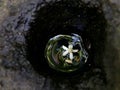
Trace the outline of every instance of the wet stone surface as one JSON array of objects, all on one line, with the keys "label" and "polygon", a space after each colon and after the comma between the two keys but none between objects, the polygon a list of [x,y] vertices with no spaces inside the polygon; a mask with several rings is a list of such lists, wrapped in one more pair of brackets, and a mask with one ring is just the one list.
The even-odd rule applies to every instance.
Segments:
[{"label": "wet stone surface", "polygon": [[[0,83],[0,90],[59,90],[102,90],[100,89],[107,90],[119,90],[119,74],[120,76],[119,67],[119,63],[120,47],[119,49],[120,41],[118,39],[120,36],[119,7],[117,7],[116,2],[110,2],[106,0],[100,1],[96,0],[90,1],[92,0],[86,0],[77,4],[76,2],[81,0],[71,0],[68,2],[65,0],[66,2],[48,0],[44,1],[40,0],[31,0],[29,1],[25,0],[20,2],[13,0],[9,2],[5,0],[0,3],[0,11],[1,9],[0,16],[1,23],[0,28]],[[44,51],[44,47],[49,39],[59,33],[66,34],[76,33],[81,35],[84,40],[85,46],[90,56],[88,66],[90,68],[79,73],[74,73],[69,76],[69,74],[62,74],[51,69],[49,67],[44,58],[40,59]],[[39,63],[37,63],[37,60],[43,60]],[[48,36],[44,39],[42,38],[46,36],[44,35]],[[44,29],[47,32],[43,33]],[[71,6],[65,6],[69,4]],[[83,12],[79,12],[80,9]],[[89,49],[90,44],[91,48]],[[39,52],[39,48],[41,49]],[[69,23],[66,22],[69,21]]]}]

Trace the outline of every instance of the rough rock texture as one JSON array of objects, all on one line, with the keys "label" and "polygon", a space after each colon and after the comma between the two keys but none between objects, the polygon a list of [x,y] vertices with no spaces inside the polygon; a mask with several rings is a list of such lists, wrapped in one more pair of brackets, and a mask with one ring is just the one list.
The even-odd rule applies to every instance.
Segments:
[{"label": "rough rock texture", "polygon": [[[28,61],[26,60],[25,55],[25,38],[24,36],[29,29],[29,24],[34,18],[34,11],[38,10],[41,7],[38,5],[44,6],[44,3],[48,2],[49,3],[55,0],[8,0],[1,0],[0,3],[0,90],[119,90],[120,88],[120,65],[119,67],[120,61],[120,1],[118,0],[99,0],[102,2],[103,6],[102,6],[106,19],[108,23],[108,27],[106,28],[108,36],[107,35],[107,39],[106,48],[104,54],[104,60],[103,58],[104,63],[104,67],[106,74],[107,84],[104,84],[102,80],[98,79],[99,75],[97,75],[86,80],[82,82],[74,82],[71,80],[63,80],[60,82],[59,80],[57,81],[49,77],[45,77],[36,73]],[[98,0],[83,0],[83,1],[92,3],[90,4],[92,5],[96,5],[96,7],[99,3]],[[95,72],[102,72],[98,69],[96,69]]]}]

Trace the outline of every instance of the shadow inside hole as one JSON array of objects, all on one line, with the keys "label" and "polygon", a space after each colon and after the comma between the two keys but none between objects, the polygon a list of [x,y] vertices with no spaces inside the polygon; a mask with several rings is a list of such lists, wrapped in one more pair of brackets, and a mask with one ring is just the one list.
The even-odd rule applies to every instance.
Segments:
[{"label": "shadow inside hole", "polygon": [[[96,71],[94,74],[94,69],[98,68],[99,69],[102,71],[99,73],[101,77],[99,78],[105,79],[105,75],[103,63],[102,61],[105,43],[106,35],[105,26],[106,28],[106,21],[103,13],[101,7],[97,7],[91,6],[91,7],[83,2],[79,0],[73,1],[75,0],[66,1],[68,0],[64,0],[62,1],[55,2],[53,3],[49,3],[45,5],[46,6],[40,8],[40,10],[36,11],[35,19],[34,20],[30,25],[31,27],[26,37],[26,41],[27,45],[26,49],[27,53],[27,57],[31,64],[38,73],[45,76],[48,76],[56,80],[58,80],[58,78],[70,78],[74,77],[74,79],[77,82],[79,76],[79,79],[84,80],[81,78],[86,72],[86,78],[83,79],[88,79],[96,74]],[[84,45],[86,50],[89,54],[88,62],[78,70],[72,73],[62,73],[54,70],[49,67],[46,58],[45,60],[44,52],[46,45],[49,39],[59,34],[63,34],[70,35],[71,33],[75,33],[81,36],[83,40]],[[76,77],[78,78],[75,79],[75,76]]]}]

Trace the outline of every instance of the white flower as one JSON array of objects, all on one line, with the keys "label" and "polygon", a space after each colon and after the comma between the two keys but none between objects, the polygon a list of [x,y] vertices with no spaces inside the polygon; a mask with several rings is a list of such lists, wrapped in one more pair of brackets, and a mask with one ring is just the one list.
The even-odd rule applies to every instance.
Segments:
[{"label": "white flower", "polygon": [[79,51],[77,49],[73,49],[73,45],[71,44],[69,44],[68,47],[67,47],[63,45],[62,47],[64,50],[63,54],[62,55],[64,56],[69,55],[69,59],[72,61],[74,58],[73,53],[75,53]]}]

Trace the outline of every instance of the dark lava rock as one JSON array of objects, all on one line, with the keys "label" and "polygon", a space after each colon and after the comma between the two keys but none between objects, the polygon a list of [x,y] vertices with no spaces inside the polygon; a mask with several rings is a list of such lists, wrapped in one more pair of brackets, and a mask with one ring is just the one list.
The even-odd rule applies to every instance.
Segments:
[{"label": "dark lava rock", "polygon": [[[0,36],[0,90],[59,90],[119,90],[119,77],[120,73],[119,68],[120,42],[119,38],[120,34],[119,11],[119,3],[117,7],[114,3],[116,3],[115,0],[109,0],[114,4],[112,4],[107,0],[70,0],[69,2],[66,0],[56,1],[58,0],[21,0],[21,2],[17,1],[12,1],[2,0],[0,5],[0,19],[1,17]],[[62,74],[55,72],[49,68],[43,57],[44,46],[45,46],[48,39],[49,38],[59,33],[77,33],[81,35],[84,40],[86,48],[91,44],[91,48],[92,49],[88,50],[90,57],[88,65],[89,68],[85,70],[81,73],[77,73],[77,75],[72,75],[68,78],[63,78],[67,76],[66,74]],[[41,62],[37,63],[38,60],[42,60]],[[46,37],[43,41],[44,34]],[[46,33],[42,32],[46,29]],[[69,21],[69,23],[66,22]]]}]

